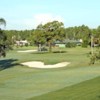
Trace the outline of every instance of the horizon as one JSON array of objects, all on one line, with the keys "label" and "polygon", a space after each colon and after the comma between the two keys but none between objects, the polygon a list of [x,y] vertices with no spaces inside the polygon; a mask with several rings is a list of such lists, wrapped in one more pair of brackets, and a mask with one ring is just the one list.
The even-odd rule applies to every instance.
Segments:
[{"label": "horizon", "polygon": [[64,25],[66,28],[69,27],[80,26],[84,25],[87,26],[92,29],[93,28],[98,28],[96,27],[100,26],[100,19],[99,21],[100,15],[100,10],[99,12],[100,6],[100,1],[98,0],[63,0],[53,0],[49,1],[29,0],[19,1],[21,0],[2,0],[0,4],[0,18],[4,18],[5,19],[7,23],[6,30],[31,30],[36,28],[37,26],[38,25],[42,23],[43,24],[47,23],[48,22],[56,20],[64,23]]}]

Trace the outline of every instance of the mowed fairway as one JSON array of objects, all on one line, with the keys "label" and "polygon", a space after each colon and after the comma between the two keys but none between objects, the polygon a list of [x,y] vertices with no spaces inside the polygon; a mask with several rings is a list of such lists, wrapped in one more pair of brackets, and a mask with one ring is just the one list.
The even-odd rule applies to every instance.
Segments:
[{"label": "mowed fairway", "polygon": [[100,100],[100,82],[99,84],[100,80],[100,77],[97,77],[97,78],[83,82],[69,87],[64,88],[60,90],[49,93],[36,97],[34,97],[28,100]]},{"label": "mowed fairway", "polygon": [[[71,88],[75,87],[79,88],[79,89],[79,91],[82,91],[84,88],[80,89],[84,85],[84,83],[86,80],[86,84],[90,84],[87,81],[100,76],[100,66],[99,68],[100,63],[98,62],[94,65],[89,66],[89,59],[87,56],[88,51],[89,53],[89,48],[83,48],[77,47],[79,48],[73,48],[67,49],[69,48],[59,50],[66,50],[66,53],[44,53],[40,54],[34,53],[19,53],[16,51],[20,49],[18,49],[11,51],[9,51],[6,58],[1,58],[0,63],[0,70],[1,68],[0,75],[0,100],[25,100],[33,98],[31,99],[34,100],[53,100],[53,96],[54,97],[55,100],[64,100],[63,95],[65,93],[70,96],[71,94],[68,94],[68,92],[67,88]],[[43,69],[29,68],[26,66],[19,65],[21,64],[19,63],[26,62],[28,61],[42,61],[46,64],[53,64],[64,61],[71,62],[71,64],[63,68],[53,69]],[[74,100],[75,95],[77,97],[81,93],[76,91],[75,89],[69,92],[73,92],[77,93],[73,95],[72,95],[73,99],[67,99],[70,100]],[[60,95],[61,95],[59,99],[56,99],[55,98],[58,97],[60,91],[61,91]],[[100,80],[96,81],[97,85]],[[75,100],[83,100],[79,98]],[[24,50],[27,48],[20,48]],[[98,88],[98,86],[96,87],[94,88]],[[54,96],[51,95],[55,94]],[[83,84],[83,85],[81,85],[79,84]],[[96,91],[98,89],[94,90]],[[57,90],[57,94],[56,92]]]}]

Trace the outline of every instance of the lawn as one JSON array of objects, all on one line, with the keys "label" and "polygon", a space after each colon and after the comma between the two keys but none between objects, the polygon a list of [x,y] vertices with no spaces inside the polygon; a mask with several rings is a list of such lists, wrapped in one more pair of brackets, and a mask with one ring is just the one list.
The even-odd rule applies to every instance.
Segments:
[{"label": "lawn", "polygon": [[[29,49],[31,48],[27,48],[23,47],[25,48],[16,48],[15,50],[7,52],[7,57],[5,58],[1,58],[0,61],[0,70],[1,68],[0,75],[0,100],[26,100],[32,98],[32,100],[49,100],[50,97],[53,100],[53,97],[56,98],[57,95],[53,96],[52,95],[52,93],[59,92],[59,91],[67,93],[67,88],[71,88],[77,86],[82,83],[82,84],[86,81],[88,85],[89,83],[87,81],[100,76],[100,66],[99,68],[100,63],[98,62],[97,61],[95,65],[89,65],[89,58],[87,57],[87,53],[91,50],[88,48],[79,48],[81,47],[75,48],[66,48],[59,49],[67,52],[65,53],[19,53],[16,51],[20,50],[24,50]],[[26,62],[27,61],[42,61],[46,63],[44,64],[54,64],[59,62],[66,61],[71,62],[71,64],[63,68],[53,69],[44,69],[28,68],[27,66],[23,66],[19,64],[22,62]],[[57,100],[65,100],[62,98],[63,94],[61,94],[61,98]],[[60,50],[56,48],[55,48],[52,50]],[[76,98],[79,95],[81,94],[76,94]],[[43,98],[46,97],[46,99],[40,99]],[[80,87],[79,85],[79,90],[81,90]],[[97,84],[99,83],[97,80]],[[82,99],[78,99],[76,100],[80,100]],[[74,89],[72,92],[75,91]],[[96,88],[99,86],[95,87]],[[75,94],[73,97],[74,98]]]}]

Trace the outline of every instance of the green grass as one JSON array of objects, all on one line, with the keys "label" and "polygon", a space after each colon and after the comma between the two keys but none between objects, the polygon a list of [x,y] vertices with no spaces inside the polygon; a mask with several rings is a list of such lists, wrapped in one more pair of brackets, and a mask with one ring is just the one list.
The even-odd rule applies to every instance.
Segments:
[{"label": "green grass", "polygon": [[[97,77],[100,76],[100,66],[99,68],[100,63],[98,62],[97,61],[95,65],[89,65],[89,58],[87,57],[87,53],[91,50],[88,48],[79,48],[81,47],[75,48],[66,48],[59,49],[55,48],[52,50],[59,50],[66,51],[66,53],[46,53],[42,54],[34,53],[19,53],[16,51],[21,50],[33,49],[32,48],[28,47],[28,48],[24,47],[25,48],[16,48],[15,50],[7,52],[7,57],[5,58],[0,58],[0,70],[1,68],[0,75],[0,100],[25,100],[29,98],[34,98],[35,96],[39,96],[44,94],[51,93],[54,91],[56,91],[66,88],[70,86],[76,85],[87,80],[89,80]],[[45,62],[45,64],[52,64],[60,62],[65,61],[71,62],[71,64],[63,68],[53,69],[46,69],[28,68],[27,66],[23,66],[19,64],[22,62],[31,61],[38,61],[36,60]]]},{"label": "green grass", "polygon": [[100,77],[97,77],[97,78],[90,80],[80,83],[79,84],[64,88],[60,90],[49,93],[36,97],[31,98],[28,100],[100,100]]},{"label": "green grass", "polygon": [[[68,61],[74,63],[72,62],[77,63],[78,63],[78,66],[80,62],[82,66],[82,62],[83,63],[83,67],[84,65],[89,63],[89,58],[87,56],[88,51],[89,53],[89,49],[83,48],[78,47],[80,48],[65,48],[67,49],[63,48],[65,49],[60,49],[60,50],[65,51],[67,52],[65,53],[44,53],[40,54],[39,52],[39,54],[35,53],[17,53],[17,51],[23,49],[21,50],[25,49],[25,47],[23,48],[17,48],[16,50],[12,51],[11,51],[7,54],[7,58],[16,59],[18,59],[19,62],[34,60],[38,60],[43,61],[48,64],[52,64],[64,61]],[[55,48],[57,49],[54,48],[53,50],[55,51],[56,50],[58,51],[59,49]],[[75,64],[74,65],[75,67]]]}]

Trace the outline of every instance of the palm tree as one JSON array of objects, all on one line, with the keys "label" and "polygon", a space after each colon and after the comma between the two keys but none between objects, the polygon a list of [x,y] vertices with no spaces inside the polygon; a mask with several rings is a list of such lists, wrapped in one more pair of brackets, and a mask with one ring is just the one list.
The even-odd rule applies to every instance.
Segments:
[{"label": "palm tree", "polygon": [[6,23],[5,19],[1,18],[0,19],[0,25],[2,25],[6,26]]},{"label": "palm tree", "polygon": [[[6,36],[2,30],[1,29],[0,27],[0,58],[1,56],[5,57],[6,56],[5,47],[6,47],[5,44]],[[5,19],[1,18],[0,19],[0,25],[2,25],[6,26],[6,22]]]}]

